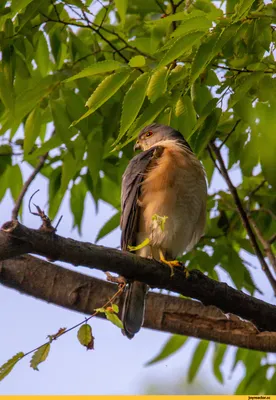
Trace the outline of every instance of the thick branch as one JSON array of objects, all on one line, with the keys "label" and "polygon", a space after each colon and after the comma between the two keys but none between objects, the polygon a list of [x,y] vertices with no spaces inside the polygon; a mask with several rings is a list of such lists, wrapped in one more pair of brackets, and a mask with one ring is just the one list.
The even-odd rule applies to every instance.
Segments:
[{"label": "thick branch", "polygon": [[[181,334],[262,351],[276,352],[276,333],[268,332],[259,333],[255,326],[234,316],[227,316],[214,306],[205,307],[199,302],[172,296],[150,293],[147,298],[147,306],[144,327],[166,332]],[[54,304],[90,315],[108,299],[112,297],[117,289],[116,285],[54,265],[32,256],[22,256],[0,262],[0,282],[6,286],[13,288],[21,292]],[[121,310],[122,302],[122,297],[117,300]]]},{"label": "thick branch", "polygon": [[[136,280],[146,283],[152,287],[156,287],[168,290],[198,299],[206,305],[214,305],[226,312],[235,314],[254,323],[259,330],[276,331],[276,307],[231,288],[227,284],[215,281],[196,270],[191,271],[187,279],[183,272],[176,269],[174,276],[170,276],[171,271],[169,267],[154,260],[142,258],[127,252],[122,252],[118,250],[81,242],[59,236],[53,233],[43,232],[27,228],[16,221],[12,221],[4,224],[0,233],[0,260],[26,253],[33,253],[47,257],[53,260],[58,260],[70,263],[74,265],[80,265],[101,270],[114,272],[130,280]],[[19,238],[22,242],[22,248],[19,244]]]}]

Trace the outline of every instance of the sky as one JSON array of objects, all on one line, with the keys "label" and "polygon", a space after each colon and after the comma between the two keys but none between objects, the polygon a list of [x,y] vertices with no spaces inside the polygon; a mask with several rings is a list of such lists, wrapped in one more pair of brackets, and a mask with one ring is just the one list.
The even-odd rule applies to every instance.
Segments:
[{"label": "sky", "polygon": [[[91,321],[95,342],[95,351],[87,351],[77,340],[76,331],[72,331],[53,343],[48,359],[39,366],[39,371],[32,370],[29,366],[30,357],[19,362],[9,376],[0,383],[0,394],[142,394],[152,390],[166,394],[170,394],[175,392],[184,394],[191,390],[198,394],[202,394],[206,388],[209,393],[220,393],[231,394],[244,371],[241,365],[231,375],[231,366],[233,361],[234,347],[229,348],[223,368],[225,384],[221,386],[213,376],[211,364],[214,347],[213,343],[209,348],[207,356],[198,374],[197,381],[192,389],[184,385],[191,357],[198,340],[190,339],[184,347],[168,359],[147,368],[144,364],[158,353],[170,335],[143,328],[131,341],[121,334],[120,330],[109,322],[94,317]],[[1,286],[0,291],[0,301],[2,305],[0,315],[2,323],[0,349],[0,365],[20,351],[26,352],[45,342],[46,336],[57,332],[60,327],[70,327],[83,320],[84,315],[38,300]],[[100,228],[114,213],[112,207],[102,202],[97,215],[92,201],[88,196],[86,200],[81,239],[76,231],[72,229],[72,218],[69,207],[69,196],[66,196],[56,220],[63,214],[63,218],[57,231],[61,235],[93,243]],[[47,181],[40,175],[34,181],[26,195],[27,200],[36,189],[41,191],[36,195],[35,202],[44,208],[47,202]],[[0,225],[10,218],[13,203],[8,193],[0,205]],[[267,301],[274,302],[273,295],[259,268],[252,272],[256,280],[265,291]],[[117,229],[98,243],[110,247],[118,247],[120,239],[120,231]],[[29,227],[38,228],[40,224],[38,218],[30,215],[25,201],[23,216],[23,223]],[[105,275],[100,271],[92,270],[78,266],[77,271],[105,279]],[[225,190],[225,184],[217,174],[210,190],[221,188]],[[25,181],[31,172],[30,168],[23,164],[22,168]],[[229,277],[225,274],[220,273],[221,279],[231,284]]]}]

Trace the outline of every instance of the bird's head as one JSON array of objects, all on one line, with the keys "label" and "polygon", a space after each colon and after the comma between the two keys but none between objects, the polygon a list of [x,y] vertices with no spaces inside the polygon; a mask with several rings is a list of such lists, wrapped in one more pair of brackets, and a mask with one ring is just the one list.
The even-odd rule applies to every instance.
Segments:
[{"label": "bird's head", "polygon": [[156,145],[165,140],[174,140],[182,143],[186,146],[189,147],[188,143],[184,139],[180,132],[177,131],[169,126],[164,125],[155,123],[153,123],[143,128],[139,134],[138,138],[134,146],[134,150],[140,149],[144,151]]}]

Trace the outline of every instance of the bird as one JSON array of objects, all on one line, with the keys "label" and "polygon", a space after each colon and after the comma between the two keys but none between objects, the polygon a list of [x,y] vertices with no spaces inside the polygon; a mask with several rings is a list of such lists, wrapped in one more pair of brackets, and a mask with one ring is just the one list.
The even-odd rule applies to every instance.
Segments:
[{"label": "bird", "polygon": [[[134,146],[134,150],[143,150],[131,159],[122,177],[121,204],[122,213],[120,222],[121,232],[121,247],[123,251],[135,250],[136,255],[154,259],[169,265],[171,269],[180,263],[175,259],[193,248],[204,233],[206,220],[207,184],[204,168],[181,133],[169,126],[157,123],[152,123],[142,129]],[[132,281],[127,288],[122,312],[123,332],[130,340],[140,331],[144,318],[146,297],[148,290],[148,286],[142,282]]]}]

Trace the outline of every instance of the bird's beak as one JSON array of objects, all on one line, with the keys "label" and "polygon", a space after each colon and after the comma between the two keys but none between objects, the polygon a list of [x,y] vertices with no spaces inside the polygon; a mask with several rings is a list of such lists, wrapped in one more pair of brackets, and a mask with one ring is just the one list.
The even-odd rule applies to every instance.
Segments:
[{"label": "bird's beak", "polygon": [[138,139],[135,144],[133,149],[135,150],[133,151],[136,151],[140,149],[141,149],[141,146]]}]

